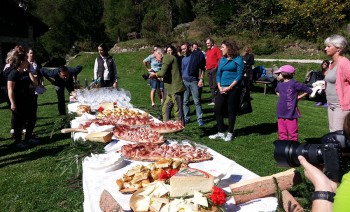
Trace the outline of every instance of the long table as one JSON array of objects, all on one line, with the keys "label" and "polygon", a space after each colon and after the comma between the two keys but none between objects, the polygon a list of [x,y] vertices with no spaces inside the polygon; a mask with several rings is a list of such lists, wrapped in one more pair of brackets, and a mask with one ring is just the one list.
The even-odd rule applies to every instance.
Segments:
[{"label": "long table", "polygon": [[[123,194],[119,192],[115,183],[117,179],[121,178],[123,174],[127,172],[132,167],[139,164],[147,164],[147,162],[125,160],[126,164],[123,168],[114,171],[106,172],[89,168],[89,161],[85,160],[83,162],[83,178],[84,200],[84,212],[97,212],[102,211],[99,205],[101,195],[104,190],[108,191],[123,209],[126,212],[131,211],[129,204],[131,194]],[[203,170],[214,175],[218,175],[222,177],[218,186],[224,189],[225,191],[230,192],[229,185],[233,183],[239,182],[251,179],[258,178],[259,176],[247,169],[217,152],[209,148],[207,149],[213,156],[213,160],[196,163],[190,163],[189,166],[195,168]],[[235,205],[234,198],[229,198],[224,207],[229,211],[251,212],[254,211],[275,211],[277,207],[277,199],[274,197],[265,197],[248,202],[240,205]],[[130,143],[130,142],[122,140],[114,140],[105,147],[106,154],[115,154],[116,151],[120,149],[122,145]],[[170,143],[176,141],[170,141]]]}]

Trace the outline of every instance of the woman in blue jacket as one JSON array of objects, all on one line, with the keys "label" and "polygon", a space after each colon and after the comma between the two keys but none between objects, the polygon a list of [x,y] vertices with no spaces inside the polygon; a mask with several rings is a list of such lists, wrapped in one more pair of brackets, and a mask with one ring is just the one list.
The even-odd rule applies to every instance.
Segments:
[{"label": "woman in blue jacket", "polygon": [[[231,141],[234,137],[233,132],[236,118],[237,110],[236,104],[237,105],[239,90],[239,84],[243,77],[244,63],[242,58],[239,53],[238,48],[236,43],[232,41],[223,41],[221,45],[221,49],[223,57],[220,59],[216,78],[219,90],[215,99],[215,104],[214,111],[217,123],[218,133],[209,136],[210,139],[222,139],[226,141]],[[224,130],[224,113],[226,110],[228,113],[228,131],[225,137]]]}]

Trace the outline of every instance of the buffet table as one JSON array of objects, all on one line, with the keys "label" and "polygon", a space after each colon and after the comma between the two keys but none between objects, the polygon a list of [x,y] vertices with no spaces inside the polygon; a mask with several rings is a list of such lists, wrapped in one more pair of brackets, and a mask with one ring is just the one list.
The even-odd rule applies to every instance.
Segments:
[{"label": "buffet table", "polygon": [[[148,165],[146,162],[127,160],[121,157],[120,153],[117,153],[123,145],[131,143],[132,142],[114,138],[109,144],[105,146],[105,154],[94,155],[84,158],[82,166],[83,174],[84,212],[98,212],[103,210],[100,207],[101,194],[108,192],[124,211],[131,211],[130,206],[130,202],[131,194],[123,194],[117,189],[116,180],[121,178],[125,173],[133,167],[140,164]],[[209,173],[215,177],[215,183],[221,188],[230,193],[229,185],[234,183],[256,178],[260,177],[259,176],[215,151],[207,147],[209,153],[213,156],[213,160],[196,163],[189,163],[190,167],[199,169]],[[131,98],[130,93],[124,90],[108,89],[91,89],[90,91],[86,90],[78,90],[76,98],[77,102],[68,105],[68,112],[76,112],[77,106],[83,103],[90,105],[92,110],[96,111],[99,106],[98,102],[115,102],[119,107],[133,108],[129,102]],[[274,197],[267,197],[253,200],[249,202],[236,206],[233,198],[229,197],[224,207],[228,211],[240,211],[244,212],[259,211],[275,211],[277,207],[277,199]],[[86,114],[71,121],[71,128],[77,128],[82,123],[87,120],[94,118],[91,114]],[[84,132],[76,132],[71,134],[73,139],[84,139],[88,133]],[[90,125],[87,132],[104,130],[111,131],[108,126],[92,127]],[[110,166],[101,165],[114,159],[118,160]],[[168,141],[165,142],[170,145],[178,141]],[[154,118],[156,123],[160,121]],[[201,146],[200,143],[195,145]],[[186,143],[186,141],[179,142]]]},{"label": "buffet table", "polygon": [[[83,162],[83,177],[84,199],[84,212],[95,212],[102,211],[100,207],[100,201],[101,195],[104,190],[108,191],[124,210],[125,211],[131,211],[129,204],[131,194],[123,194],[118,191],[116,184],[116,180],[120,178],[132,167],[138,164],[147,164],[147,162],[133,161],[125,160],[125,166],[117,170],[111,171],[100,169],[95,169],[91,168],[91,161],[85,160]],[[200,169],[212,174],[214,176],[221,178],[218,186],[230,193],[229,185],[233,183],[255,178],[259,177],[259,176],[226,157],[211,149],[207,149],[213,156],[213,160],[196,163],[190,163],[189,166],[195,168]],[[234,198],[229,198],[224,207],[229,211],[245,211],[249,212],[254,211],[275,211],[277,206],[277,199],[274,197],[267,197],[254,200],[240,205],[235,205]],[[106,154],[117,154],[116,151],[120,149],[122,145],[130,143],[128,141],[120,140],[114,140],[105,147]]]}]

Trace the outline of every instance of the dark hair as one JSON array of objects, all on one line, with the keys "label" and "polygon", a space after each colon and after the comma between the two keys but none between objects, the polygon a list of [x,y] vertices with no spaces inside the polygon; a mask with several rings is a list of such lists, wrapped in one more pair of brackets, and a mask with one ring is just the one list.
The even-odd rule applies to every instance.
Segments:
[{"label": "dark hair", "polygon": [[26,54],[21,52],[15,52],[13,56],[12,57],[12,61],[11,66],[16,69],[20,66],[23,61],[26,61],[27,57],[26,59]]},{"label": "dark hair", "polygon": [[102,48],[106,56],[109,56],[108,50],[109,52],[109,50],[106,44],[104,43],[102,43],[97,46],[101,48]]},{"label": "dark hair", "polygon": [[327,63],[325,64],[327,64],[327,69],[329,67],[330,63],[330,61],[328,60],[323,60],[321,64],[321,67],[322,71],[326,71],[324,70],[323,69],[323,64]]},{"label": "dark hair", "polygon": [[224,44],[228,49],[228,53],[227,53],[231,58],[235,58],[236,56],[240,55],[238,49],[238,47],[235,41],[230,41],[226,40],[221,43]]},{"label": "dark hair", "polygon": [[15,51],[19,53],[26,53],[26,52],[23,46],[19,45],[16,45],[14,48]]},{"label": "dark hair", "polygon": [[69,72],[67,67],[66,66],[62,66],[59,68],[59,72]]},{"label": "dark hair", "polygon": [[167,51],[168,48],[171,48],[173,52],[172,55],[176,55],[177,53],[177,49],[172,45],[167,45],[165,49]]}]

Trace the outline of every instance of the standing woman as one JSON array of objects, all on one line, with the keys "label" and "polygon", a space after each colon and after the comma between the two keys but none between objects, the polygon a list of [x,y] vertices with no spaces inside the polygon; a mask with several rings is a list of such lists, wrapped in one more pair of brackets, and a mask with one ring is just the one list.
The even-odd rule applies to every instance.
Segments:
[{"label": "standing woman", "polygon": [[101,87],[111,87],[118,88],[118,84],[117,79],[118,78],[116,65],[114,59],[109,55],[107,46],[103,43],[102,43],[98,45],[98,50],[99,56],[96,58],[94,66],[94,80],[100,80],[99,83]]},{"label": "standing woman", "polygon": [[325,77],[326,85],[326,94],[328,106],[328,114],[329,128],[330,132],[332,132],[343,129],[343,124],[345,116],[350,112],[350,61],[343,54],[348,43],[346,39],[342,36],[338,35],[332,35],[325,40],[325,48],[326,54],[332,58],[332,62],[327,72]]},{"label": "standing woman", "polygon": [[10,102],[10,109],[11,109],[14,122],[14,130],[15,144],[17,148],[22,149],[27,149],[30,144],[36,144],[36,141],[31,139],[34,126],[31,121],[27,126],[25,137],[26,142],[22,142],[21,136],[23,127],[25,123],[29,120],[29,115],[31,112],[28,106],[28,102],[30,101],[30,92],[29,85],[37,86],[37,79],[31,72],[27,71],[29,64],[26,54],[22,53],[16,53],[13,57],[11,66],[11,70],[8,76],[7,89],[8,87],[8,94]]},{"label": "standing woman", "polygon": [[[223,41],[221,45],[221,49],[223,57],[220,59],[218,67],[216,79],[217,81],[219,91],[215,99],[214,113],[215,113],[217,124],[218,129],[218,133],[213,135],[208,136],[211,139],[216,139],[220,138],[226,141],[231,141],[234,137],[233,132],[236,118],[238,102],[239,92],[239,82],[242,80],[244,67],[244,63],[242,58],[239,54],[238,48],[236,43],[231,41]],[[227,135],[225,137],[224,130],[224,111],[228,111],[228,123],[229,123]]]},{"label": "standing woman", "polygon": [[250,85],[252,85],[253,79],[253,71],[252,67],[254,64],[254,54],[252,53],[252,49],[250,47],[246,47],[245,50],[243,57],[244,65],[245,66],[244,73]]},{"label": "standing woman", "polygon": [[[36,62],[35,53],[34,49],[30,48],[29,50],[28,48],[27,54],[29,65],[28,70],[36,77],[38,81],[38,85],[42,85],[43,77],[40,70],[42,65]],[[28,121],[33,123],[28,123],[26,124],[31,125],[35,126],[37,119],[38,98],[38,94],[41,93],[35,89],[38,87],[34,86],[30,86],[31,91],[30,96],[30,102],[28,102],[30,107],[31,107],[30,117]]]}]

